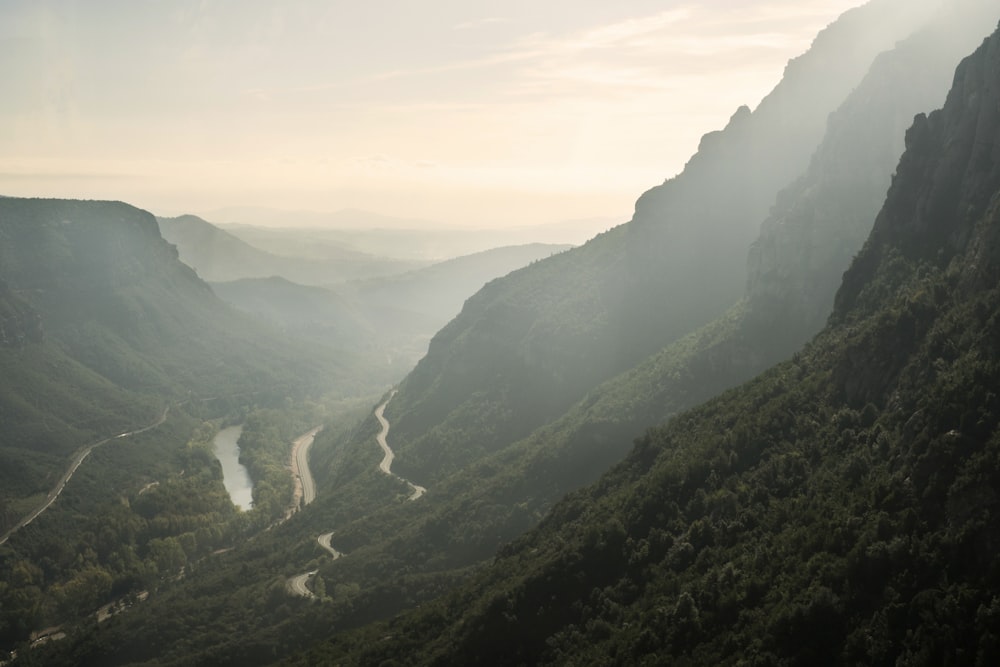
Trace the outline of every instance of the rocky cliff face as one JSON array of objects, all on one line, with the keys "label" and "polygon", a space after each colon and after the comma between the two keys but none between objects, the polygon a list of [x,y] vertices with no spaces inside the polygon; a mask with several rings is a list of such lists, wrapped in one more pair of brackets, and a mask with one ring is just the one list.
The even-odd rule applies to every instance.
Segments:
[{"label": "rocky cliff face", "polygon": [[[629,231],[629,285],[649,291],[649,302],[626,314],[651,328],[667,328],[678,304],[688,305],[682,294],[697,291],[701,316],[714,315],[740,297],[744,288],[746,253],[775,200],[775,194],[804,172],[826,129],[828,114],[838,108],[869,70],[876,56],[924,25],[936,7],[934,2],[899,3],[873,1],[847,13],[818,36],[809,52],[789,63],[781,82],[752,113],[747,107],[739,109],[724,130],[706,135],[699,148],[680,175],[641,195]],[[956,51],[955,59],[968,52]]]},{"label": "rocky cliff face", "polygon": [[[905,132],[916,114],[941,106],[954,74],[954,64],[980,44],[989,25],[995,25],[1000,16],[1000,6],[991,0],[966,0],[948,5],[929,25],[878,58],[867,76],[839,110],[831,115],[826,135],[804,175],[781,194],[749,252],[747,290],[749,305],[748,324],[755,329],[770,331],[771,340],[786,347],[800,344],[821,328],[832,308],[834,295],[853,256],[862,248],[890,184],[892,171],[903,151]],[[775,322],[780,322],[780,332],[773,331]]]},{"label": "rocky cliff face", "polygon": [[860,80],[876,55],[910,33],[926,16],[924,3],[880,0],[848,13],[819,37],[809,53],[789,66],[785,79],[755,111],[740,109],[725,129],[707,136],[683,173],[641,196],[632,220],[578,248],[493,282],[468,301],[461,315],[435,336],[428,352],[388,408],[399,446],[398,465],[418,478],[445,473],[444,460],[460,463],[518,438],[566,410],[589,389],[631,367],[669,343],[713,320],[739,299],[746,284],[746,252],[778,191],[801,171],[820,140],[828,116]]},{"label": "rocky cliff face", "polygon": [[[431,664],[521,664],[772,664],[776,665],[923,664],[987,665],[1000,660],[996,510],[1000,502],[1000,349],[1000,36],[999,31],[960,66],[943,110],[915,120],[889,193],[865,247],[844,278],[831,322],[801,353],[754,379],[646,434],[625,461],[590,488],[566,498],[539,527],[508,547],[462,593],[397,625],[386,644],[351,647],[369,663],[401,655]],[[346,642],[327,657],[333,663],[350,651]]]},{"label": "rocky cliff face", "polygon": [[878,271],[885,271],[891,257],[897,254],[909,261],[919,261],[942,271],[965,253],[973,253],[963,264],[962,273],[972,285],[989,285],[996,278],[995,229],[990,220],[997,203],[997,186],[1000,181],[1000,66],[1000,38],[993,37],[959,66],[944,108],[927,115],[919,115],[906,135],[906,149],[888,194],[886,203],[863,250],[844,277],[844,284],[837,296],[835,316],[839,321],[849,317],[852,309],[876,300],[869,286]]}]

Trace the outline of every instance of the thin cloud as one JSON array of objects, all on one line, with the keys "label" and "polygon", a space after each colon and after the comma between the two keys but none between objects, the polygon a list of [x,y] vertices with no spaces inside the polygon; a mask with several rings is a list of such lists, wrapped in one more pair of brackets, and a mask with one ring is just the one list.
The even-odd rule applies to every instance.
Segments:
[{"label": "thin cloud", "polygon": [[[497,85],[520,95],[531,90],[550,95],[557,92],[561,84],[576,88],[585,83],[595,86],[594,94],[600,94],[599,88],[664,90],[674,88],[677,69],[683,69],[686,78],[700,71],[711,72],[718,60],[735,60],[740,68],[751,68],[772,58],[775,52],[807,47],[802,39],[774,29],[775,21],[795,23],[826,20],[820,10],[775,4],[720,13],[700,5],[691,4],[646,16],[596,26],[565,35],[533,33],[483,57],[433,66],[397,69],[373,75],[372,82],[427,77],[489,69],[506,69],[491,76]],[[683,60],[685,68],[676,67]]]},{"label": "thin cloud", "polygon": [[490,18],[485,18],[467,21],[453,26],[453,30],[460,31],[477,29],[492,25],[509,23],[511,19],[495,17],[488,17]]},{"label": "thin cloud", "polygon": [[[253,89],[244,91],[245,95],[259,101],[268,101],[279,95],[320,93],[406,79],[418,79],[493,69],[488,78],[497,87],[524,92],[532,81],[575,83],[590,82],[598,86],[655,89],[674,86],[661,82],[678,70],[677,64],[684,60],[686,73],[711,70],[716,61],[738,53],[739,67],[750,67],[771,57],[774,51],[803,49],[809,44],[782,31],[776,31],[774,26],[815,21],[817,30],[827,18],[819,9],[772,3],[764,6],[719,12],[703,5],[690,4],[646,16],[595,26],[568,34],[532,33],[482,56],[438,64],[392,69],[354,79],[277,89]],[[510,20],[491,16],[454,25],[454,30],[468,30]]]}]

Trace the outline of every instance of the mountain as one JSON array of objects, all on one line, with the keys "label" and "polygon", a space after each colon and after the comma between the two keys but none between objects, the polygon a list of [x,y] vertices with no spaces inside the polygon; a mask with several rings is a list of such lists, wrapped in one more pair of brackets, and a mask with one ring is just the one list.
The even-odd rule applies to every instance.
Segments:
[{"label": "mountain", "polygon": [[[286,466],[290,441],[320,420],[317,401],[384,387],[384,381],[371,377],[355,354],[284,332],[235,309],[219,299],[161,236],[154,216],[121,202],[0,198],[0,579],[0,645],[8,650],[43,628],[88,617],[104,605],[175,580],[186,566],[259,532],[285,516],[295,486]],[[223,486],[222,469],[212,450],[212,438],[221,419],[240,419],[244,424],[240,458],[253,478],[253,509],[238,513]]]},{"label": "mountain", "polygon": [[520,246],[541,243],[560,245],[579,245],[618,222],[597,218],[544,225],[524,226],[511,225],[503,228],[454,227],[436,227],[432,226],[399,228],[393,226],[345,227],[262,227],[243,224],[223,224],[221,228],[252,245],[276,254],[319,259],[348,250],[425,264],[429,262],[436,263],[501,247]]},{"label": "mountain", "polygon": [[216,282],[259,277],[282,276],[292,281],[310,285],[331,285],[349,280],[375,277],[408,271],[425,264],[420,262],[379,257],[356,251],[342,244],[326,244],[322,253],[316,255],[316,248],[297,248],[290,254],[270,252],[254,246],[202,219],[190,214],[173,218],[157,218],[163,238],[177,247],[181,260],[196,270],[204,280]]},{"label": "mountain", "polygon": [[[908,334],[927,304],[911,309],[884,303],[914,273],[890,253],[847,301],[869,305],[877,326],[886,324],[892,333],[866,337],[874,330],[847,305],[847,327],[825,333],[794,361],[649,435],[620,468],[547,513],[552,497],[599,473],[599,465],[628,451],[637,423],[673,412],[710,387],[713,371],[728,382],[762,362],[742,355],[757,348],[732,335],[767,320],[747,316],[783,310],[808,322],[823,318],[799,290],[829,272],[825,255],[798,256],[815,241],[851,234],[832,225],[845,212],[861,217],[878,184],[867,182],[885,156],[894,149],[888,136],[906,106],[894,107],[884,120],[848,99],[827,126],[827,139],[802,178],[785,191],[760,235],[749,286],[742,306],[689,337],[660,350],[575,402],[566,417],[533,431],[527,439],[461,460],[474,437],[452,437],[456,453],[420,465],[440,471],[421,503],[394,502],[394,481],[377,474],[371,418],[345,443],[327,442],[349,450],[326,480],[326,497],[287,525],[245,549],[217,560],[119,623],[91,634],[73,649],[94,650],[94,665],[157,659],[178,664],[263,664],[336,628],[338,632],[418,603],[425,606],[417,620],[346,635],[306,660],[368,664],[400,660],[462,664],[486,655],[497,662],[640,662],[657,653],[699,651],[696,663],[717,663],[726,641],[708,645],[704,637],[726,637],[732,646],[752,645],[762,662],[794,661],[796,646],[807,645],[798,662],[824,662],[841,650],[817,628],[838,632],[845,613],[838,581],[882,582],[898,546],[889,541],[897,505],[879,506],[887,521],[853,511],[874,499],[907,499],[908,488],[878,468],[870,454],[901,446],[893,437],[903,429],[879,412],[896,397],[883,386],[893,374],[895,335]],[[821,540],[818,536],[843,536],[849,578],[836,569],[814,590],[808,577],[842,555],[821,556],[804,570],[779,556]],[[894,55],[878,58],[855,94],[868,90],[872,110],[900,95],[879,95],[878,77],[924,71],[918,58],[900,71],[885,63],[905,63],[905,42]],[[473,572],[472,564],[489,558],[498,542],[514,537],[548,513],[538,530],[501,551],[498,562],[471,586],[441,603],[427,601]],[[334,591],[321,606],[283,595],[287,576],[315,568]],[[969,324],[969,337],[990,340],[992,303],[968,307],[957,298],[947,339]],[[962,488],[928,500],[945,507],[956,496],[960,516],[981,497],[989,508],[989,469],[977,469],[965,503]],[[943,312],[951,307],[950,285],[932,282],[912,292]],[[747,562],[741,530],[760,540],[790,524],[797,530],[759,547],[760,558]],[[474,332],[498,336],[479,342],[483,351],[502,344],[506,320],[502,310]],[[731,588],[752,602],[772,605],[742,619],[723,595]],[[333,530],[346,558],[325,562],[315,536]],[[917,183],[903,198],[953,190],[945,167],[928,187]],[[819,502],[809,520],[836,518],[813,533],[792,519]],[[959,423],[986,424],[991,399],[986,392],[984,409],[957,416]],[[974,242],[986,267],[994,260],[987,233]],[[932,385],[919,375],[898,396],[925,400],[916,387]],[[948,572],[948,561],[933,552],[921,571]],[[925,401],[961,411],[962,402],[934,392]],[[928,211],[965,209],[940,202],[942,193],[921,204]],[[860,646],[872,632],[859,632],[851,641],[853,661],[862,660]],[[366,505],[349,506],[339,483],[344,480]],[[852,174],[857,166],[859,190],[832,187]],[[952,136],[935,136],[927,144],[930,148],[962,143]],[[958,592],[940,608],[973,605]],[[455,366],[447,378],[474,376],[478,370]],[[485,413],[478,432],[490,435],[494,415]],[[392,412],[401,394],[388,405],[395,446],[398,422]],[[843,496],[856,503],[838,514],[834,501]],[[931,550],[951,537],[935,535],[923,544]],[[980,175],[964,190],[975,191],[993,175]],[[988,387],[992,358],[981,353]],[[899,609],[885,611],[886,624],[898,622]],[[605,236],[628,240],[626,226]],[[703,569],[728,561],[736,571]],[[846,355],[836,346],[857,335]],[[990,144],[974,160],[988,164]],[[951,357],[943,357],[935,372],[946,372]],[[783,333],[780,319],[763,332]],[[516,315],[519,303],[513,299],[503,305]],[[235,635],[224,626],[230,622],[245,629]],[[851,404],[837,403],[841,385]],[[843,192],[857,193],[858,202],[844,201]],[[830,492],[818,501],[811,488]],[[981,623],[990,622],[986,600]],[[970,310],[979,320],[958,318]],[[770,600],[768,584],[779,582]]]},{"label": "mountain", "polygon": [[52,472],[64,465],[65,457],[82,444],[94,440],[100,434],[117,433],[149,420],[160,408],[152,398],[136,396],[71,357],[62,346],[48,336],[38,311],[14,293],[4,281],[0,280],[0,378],[0,431],[3,435],[0,444],[0,516],[0,535],[4,534],[24,513],[24,509],[17,501],[47,489]]},{"label": "mountain", "polygon": [[250,399],[259,401],[335,388],[356,379],[349,357],[335,358],[327,347],[304,344],[224,304],[192,270],[178,260],[177,250],[161,237],[154,216],[123,203],[2,198],[0,202],[0,359],[4,371],[0,389],[0,414],[4,434],[0,464],[6,483],[0,488],[6,500],[47,491],[73,452],[87,443],[149,423],[169,404],[210,397],[219,406]]},{"label": "mountain", "polygon": [[994,389],[1000,382],[1000,358],[995,344],[1000,332],[1000,161],[1000,31],[960,65],[943,110],[917,117],[906,135],[906,149],[868,241],[845,275],[830,322],[804,350],[753,380],[645,434],[626,459],[595,484],[561,501],[539,527],[507,547],[467,587],[403,618],[334,640],[329,646],[287,664],[419,664],[437,665],[592,664],[994,664],[1000,657],[996,594],[1000,580],[994,557],[1000,534],[992,517],[1000,498],[1000,406]]},{"label": "mountain", "polygon": [[[446,563],[456,567],[487,559],[502,545],[542,518],[560,496],[594,480],[629,451],[633,435],[750,378],[786,358],[822,328],[843,273],[862,246],[881,205],[903,146],[904,128],[918,109],[941,104],[962,51],[969,52],[979,40],[985,15],[995,22],[1000,16],[1000,8],[978,2],[942,16],[877,59],[869,73],[830,120],[826,136],[804,175],[782,193],[749,256],[747,290],[741,302],[716,321],[657,352],[631,369],[594,388],[563,414],[525,437],[435,480],[423,508],[397,508],[351,525],[338,524],[338,542],[346,549],[363,550],[367,559],[388,558],[402,571],[434,570]],[[461,447],[465,456],[478,442],[440,429],[437,450],[425,450],[417,468],[446,468],[451,452]],[[327,576],[343,576],[346,565],[337,564]],[[761,246],[768,248],[766,262],[760,258]]]},{"label": "mountain", "polygon": [[362,229],[366,228],[397,229],[430,228],[440,226],[433,221],[416,218],[400,218],[358,209],[346,209],[330,212],[303,210],[286,210],[258,207],[237,206],[217,209],[205,213],[213,219],[219,220],[228,225],[244,225],[264,227],[311,228]]},{"label": "mountain", "polygon": [[[486,284],[511,272],[570,249],[568,245],[534,243],[525,245],[500,247],[443,261],[424,268],[398,275],[352,283],[340,289],[376,310],[409,311],[429,318],[433,327],[427,334],[433,334],[459,313],[464,302]],[[384,320],[385,326],[392,323],[388,320]]]},{"label": "mountain", "polygon": [[[829,389],[831,372],[821,365],[799,372],[809,352],[748,386],[757,393],[745,403],[735,391],[651,434],[626,461],[593,487],[575,493],[553,509],[555,499],[599,474],[631,449],[634,434],[752,374],[812,326],[822,327],[822,305],[802,297],[803,286],[832,302],[831,257],[851,258],[840,244],[861,246],[864,210],[874,219],[900,147],[898,129],[916,105],[941,101],[948,51],[923,50],[956,28],[942,14],[932,25],[875,60],[867,76],[828,121],[826,136],[803,175],[781,194],[751,256],[747,289],[741,304],[703,329],[669,345],[601,386],[593,387],[562,416],[493,453],[478,452],[457,465],[448,455],[427,463],[425,468],[455,466],[427,483],[428,494],[413,503],[404,484],[377,473],[376,418],[346,427],[347,437],[320,436],[315,447],[321,497],[301,515],[251,548],[232,553],[103,632],[87,634],[64,664],[116,664],[157,660],[169,664],[265,664],[336,632],[333,643],[301,659],[319,664],[465,663],[487,658],[503,663],[614,661],[585,655],[601,638],[631,639],[614,612],[635,602],[634,591],[658,587],[662,570],[687,565],[707,546],[726,545],[744,517],[762,531],[780,529],[808,499],[782,505],[787,491],[818,465],[812,443],[837,433],[829,465],[839,466],[844,428],[859,434],[880,407],[863,404],[798,421],[811,404],[799,402],[797,382],[806,377],[805,391]],[[648,629],[644,646],[668,636],[674,617],[655,612],[659,602],[645,600],[627,624]],[[283,595],[288,577],[315,569],[327,596],[319,605]],[[760,557],[775,568],[756,579],[757,593],[781,575],[783,544]],[[352,633],[351,629],[419,605],[415,618]],[[810,425],[821,429],[797,457],[786,449],[791,438]],[[885,355],[877,352],[842,372],[858,380]],[[332,530],[341,559],[329,560],[315,538]],[[457,428],[449,444],[463,457],[476,440]],[[482,569],[484,573],[469,586],[435,604],[429,601]],[[654,592],[666,598],[666,614],[678,605],[668,582]],[[746,459],[750,476],[719,486],[718,477],[741,471]],[[615,654],[620,663],[639,664],[645,654],[630,650]],[[576,629],[559,626],[563,607],[577,616]],[[605,495],[628,499],[624,510],[601,504]],[[859,442],[865,455],[879,439],[867,431]],[[530,271],[581,252],[572,250],[523,270]],[[852,477],[862,477],[871,458],[852,463]],[[759,519],[757,500],[782,511]],[[574,656],[540,654],[538,645],[551,645]],[[744,634],[771,639],[770,628],[754,626]],[[399,394],[388,405],[395,448],[398,423],[392,413]],[[500,317],[478,328],[481,334],[508,323]],[[499,638],[527,637],[499,647],[490,643],[494,632]],[[720,433],[724,436],[722,452],[705,443]],[[710,581],[739,581],[725,570]],[[519,561],[541,573],[538,578],[518,568]],[[700,585],[702,570],[692,569],[690,583]],[[494,569],[490,566],[498,545],[514,540],[501,550]],[[757,452],[771,446],[779,448],[758,461]],[[233,635],[223,628],[238,625],[247,629]],[[738,563],[741,555],[730,550],[724,557]],[[474,425],[489,436],[490,421]],[[485,291],[507,284],[510,278],[492,283]],[[736,627],[732,611],[721,622]],[[842,517],[824,507],[818,515]],[[705,656],[695,664],[720,663]],[[807,539],[796,533],[791,546]],[[883,491],[864,487],[869,497]],[[674,434],[666,445],[660,433]],[[455,367],[448,378],[463,377]],[[699,533],[710,522],[713,533]]]},{"label": "mountain", "polygon": [[283,328],[288,328],[308,337],[327,341],[340,348],[366,354],[367,366],[375,374],[388,364],[390,381],[397,381],[421,359],[432,335],[460,311],[463,302],[486,283],[511,271],[566,249],[570,246],[534,244],[491,250],[438,263],[428,267],[392,276],[342,284],[332,289],[299,285],[279,277],[213,283],[213,288],[220,297],[243,310],[265,318]]},{"label": "mountain", "polygon": [[874,2],[849,12],[819,35],[809,52],[790,64],[782,81],[754,112],[741,108],[724,130],[708,135],[681,174],[639,197],[632,221],[598,236],[582,247],[538,263],[488,286],[468,301],[461,314],[435,336],[424,359],[405,380],[387,412],[394,424],[400,470],[409,478],[433,483],[465,464],[522,438],[582,400],[591,389],[631,368],[665,346],[713,321],[739,300],[746,284],[746,254],[778,193],[802,173],[821,140],[828,115],[842,103],[867,72],[877,54],[913,32],[928,17],[924,7],[896,2]]}]

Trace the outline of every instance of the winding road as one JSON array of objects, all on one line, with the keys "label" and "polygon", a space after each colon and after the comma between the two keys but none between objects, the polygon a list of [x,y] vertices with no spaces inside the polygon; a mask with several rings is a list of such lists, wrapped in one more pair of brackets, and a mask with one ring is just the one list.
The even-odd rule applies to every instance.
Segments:
[{"label": "winding road", "polygon": [[310,449],[318,432],[322,430],[322,426],[318,426],[294,440],[291,461],[292,471],[295,478],[295,492],[293,500],[293,512],[299,508],[312,503],[316,496],[315,485],[308,463],[308,458]]},{"label": "winding road", "polygon": [[318,536],[317,541],[321,547],[331,554],[332,558],[335,560],[344,555],[344,554],[336,550],[331,544],[331,540],[334,533],[332,532]]},{"label": "winding road", "polygon": [[391,400],[396,395],[397,391],[393,390],[388,398],[376,408],[375,415],[381,426],[381,431],[376,437],[378,443],[384,453],[383,459],[379,466],[380,470],[385,474],[398,479],[410,486],[413,491],[409,499],[410,501],[416,500],[426,493],[426,488],[412,483],[396,474],[391,472],[391,466],[394,459],[394,453],[388,445],[386,439],[390,428],[390,424],[384,416],[384,411],[386,407]]},{"label": "winding road", "polygon": [[31,523],[54,503],[61,493],[72,476],[93,450],[113,440],[134,436],[151,430],[161,425],[165,422],[170,409],[169,405],[164,408],[161,415],[152,423],[144,427],[131,431],[124,432],[104,439],[87,446],[76,452],[70,465],[55,486],[47,495],[45,500],[14,526],[0,537],[0,545],[4,544],[15,532]]},{"label": "winding road", "polygon": [[[393,390],[385,401],[378,405],[374,414],[382,428],[375,438],[384,454],[379,466],[381,472],[402,481],[413,490],[408,500],[413,501],[418,499],[426,493],[426,488],[415,484],[390,471],[394,457],[394,453],[387,443],[387,437],[390,425],[384,414],[385,408],[398,391]],[[299,452],[299,443],[307,437],[313,437],[319,428],[296,439],[296,448],[293,454],[293,471],[302,478],[303,494],[305,494],[305,479],[309,478],[309,484],[312,485],[312,478],[309,471],[307,457]],[[288,579],[287,584],[289,592],[300,597],[313,598],[316,596],[308,589],[307,582],[318,572],[314,570]],[[344,555],[333,547],[331,542],[334,531],[317,537],[317,543],[336,560]],[[312,497],[305,501],[307,505],[316,496],[313,489]],[[311,439],[303,449],[307,452],[312,440]]]},{"label": "winding road", "polygon": [[312,598],[316,596],[307,588],[307,581],[317,574],[317,569],[309,572],[290,578],[287,583],[288,589],[290,592],[301,597]]}]

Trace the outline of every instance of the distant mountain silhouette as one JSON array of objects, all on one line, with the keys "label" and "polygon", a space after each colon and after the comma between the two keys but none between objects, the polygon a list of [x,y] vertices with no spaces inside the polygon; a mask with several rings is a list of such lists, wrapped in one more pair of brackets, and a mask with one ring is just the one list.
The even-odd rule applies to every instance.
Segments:
[{"label": "distant mountain silhouette", "polygon": [[282,276],[300,284],[327,286],[350,280],[395,274],[423,266],[421,262],[398,260],[374,256],[353,250],[346,246],[326,245],[321,256],[309,255],[279,254],[258,248],[196,216],[186,215],[175,218],[158,218],[160,229],[165,239],[177,246],[181,260],[196,270],[203,279],[214,282],[275,276]]}]

